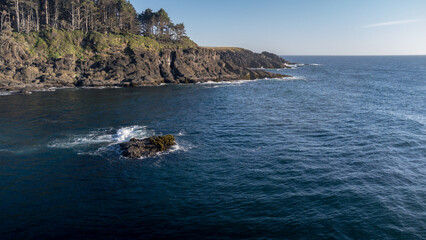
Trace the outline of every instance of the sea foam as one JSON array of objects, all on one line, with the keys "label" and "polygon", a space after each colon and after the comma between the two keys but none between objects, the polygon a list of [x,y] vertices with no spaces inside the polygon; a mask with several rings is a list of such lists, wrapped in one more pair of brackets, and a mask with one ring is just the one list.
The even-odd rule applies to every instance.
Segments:
[{"label": "sea foam", "polygon": [[406,113],[402,112],[388,111],[387,113],[396,117],[400,119],[407,120],[418,123],[419,124],[423,126],[426,126],[426,117],[422,115],[418,114]]},{"label": "sea foam", "polygon": [[[156,134],[154,131],[149,129],[145,126],[134,125],[120,128],[118,129],[112,128],[98,129],[87,134],[77,135],[71,136],[64,139],[58,139],[49,143],[48,148],[65,149],[73,149],[80,155],[93,155],[111,158],[107,156],[112,156],[112,159],[116,158],[117,154],[120,154],[120,150],[117,146],[117,144],[128,141],[133,138],[147,138]],[[181,143],[180,141],[176,141],[176,145],[166,152],[158,154],[158,156],[179,151],[186,152],[193,147],[189,144]],[[175,135],[183,137],[186,134],[182,131]]]},{"label": "sea foam", "polygon": [[132,138],[145,138],[153,135],[154,131],[147,130],[146,126],[142,126],[134,125],[136,126],[123,127],[119,129],[108,128],[106,129],[100,129],[96,130],[84,135],[80,135],[72,136],[66,139],[56,140],[48,144],[49,147],[54,148],[70,148],[83,147],[93,145],[105,144],[110,145],[117,144],[123,142],[128,141]]},{"label": "sea foam", "polygon": [[12,93],[10,92],[0,92],[0,96],[5,96],[12,95]]}]

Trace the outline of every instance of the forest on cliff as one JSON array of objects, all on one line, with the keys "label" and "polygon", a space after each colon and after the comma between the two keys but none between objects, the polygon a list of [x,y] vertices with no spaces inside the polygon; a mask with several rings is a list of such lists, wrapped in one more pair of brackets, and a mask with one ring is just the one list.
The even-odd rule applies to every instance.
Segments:
[{"label": "forest on cliff", "polygon": [[285,68],[288,61],[269,53],[258,54],[241,48],[214,48],[200,47],[186,36],[184,23],[174,24],[164,9],[156,11],[149,9],[138,13],[130,2],[125,0],[0,0],[0,64],[0,91],[21,92],[25,93],[34,90],[68,87],[124,87],[157,86],[164,83],[194,83],[210,81],[227,81],[232,80],[283,77],[282,75],[252,69],[255,68]]},{"label": "forest on cliff", "polygon": [[143,35],[161,41],[178,41],[186,37],[185,27],[183,23],[174,24],[164,9],[155,12],[149,8],[139,14],[130,2],[125,0],[2,0],[0,3],[0,32],[11,31],[27,33],[40,31],[46,29],[52,29],[68,31],[82,31],[85,33],[94,32],[120,34],[130,34]]}]

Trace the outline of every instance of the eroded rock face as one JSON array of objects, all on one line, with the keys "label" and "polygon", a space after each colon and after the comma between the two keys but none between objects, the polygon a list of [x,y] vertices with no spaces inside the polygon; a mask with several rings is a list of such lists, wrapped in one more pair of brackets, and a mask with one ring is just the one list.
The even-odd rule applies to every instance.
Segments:
[{"label": "eroded rock face", "polygon": [[280,78],[285,76],[261,70],[255,70],[250,68],[285,68],[287,61],[274,54],[266,53],[258,54],[247,50],[231,51],[203,48],[196,48],[192,49],[166,49],[161,52],[157,52],[141,49],[130,51],[117,51],[109,54],[105,54],[98,58],[84,61],[78,60],[73,54],[60,59],[50,60],[33,58],[11,63],[0,62],[0,91],[19,91],[23,89],[43,89],[55,87],[89,86],[87,87],[110,86],[134,87],[145,86],[154,86],[164,83],[172,83],[176,84],[214,81],[247,80],[262,78]]},{"label": "eroded rock face", "polygon": [[265,52],[260,53],[255,53],[245,49],[233,50],[228,50],[218,50],[218,53],[225,62],[231,63],[235,65],[244,67],[249,68],[287,68],[286,64],[289,62],[273,53]]},{"label": "eroded rock face", "polygon": [[169,150],[172,146],[176,145],[175,139],[173,135],[167,135],[163,136],[154,136],[149,138],[143,139],[138,139],[134,138],[127,142],[120,144],[120,147],[122,151],[122,155],[127,158],[136,159],[153,156],[159,153]]}]

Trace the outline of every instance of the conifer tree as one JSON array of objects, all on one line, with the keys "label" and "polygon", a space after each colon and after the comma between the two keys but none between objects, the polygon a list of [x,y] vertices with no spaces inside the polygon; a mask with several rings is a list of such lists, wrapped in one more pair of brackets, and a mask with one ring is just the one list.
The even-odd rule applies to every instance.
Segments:
[{"label": "conifer tree", "polygon": [[0,0],[0,31],[10,30],[10,26],[14,31],[28,33],[34,31],[39,31],[42,29],[54,29],[70,31],[80,30],[86,33],[96,31],[105,33],[126,34],[143,34],[144,36],[154,38],[160,41],[179,41],[186,36],[184,23],[175,25],[171,20],[167,12],[163,8],[156,12],[147,9],[138,15],[132,4],[127,0]]}]

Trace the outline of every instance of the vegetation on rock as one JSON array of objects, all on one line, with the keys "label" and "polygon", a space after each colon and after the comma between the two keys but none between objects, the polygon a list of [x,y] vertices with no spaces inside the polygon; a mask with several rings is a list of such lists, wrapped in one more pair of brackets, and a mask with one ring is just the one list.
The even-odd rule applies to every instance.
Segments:
[{"label": "vegetation on rock", "polygon": [[80,87],[117,86],[124,87],[155,86],[165,83],[195,83],[199,82],[284,77],[282,75],[249,68],[285,68],[287,61],[275,55],[268,53],[259,54],[240,48],[201,48],[186,36],[184,24],[173,24],[164,8],[154,13],[150,8],[138,15],[130,2],[123,0],[0,0],[0,78],[0,91],[9,91],[18,92],[63,87]]},{"label": "vegetation on rock", "polygon": [[177,41],[159,42],[152,38],[131,34],[104,34],[96,32],[85,33],[81,31],[70,31],[51,29],[47,29],[37,32],[32,32],[28,34],[13,32],[0,32],[0,52],[2,55],[9,52],[12,54],[9,58],[17,60],[30,53],[34,57],[49,59],[59,59],[69,55],[72,55],[81,60],[87,60],[98,55],[110,54],[117,51],[133,51],[136,49],[141,49],[159,52],[166,49],[180,49],[197,48],[196,44],[188,38]]},{"label": "vegetation on rock", "polygon": [[135,159],[153,156],[161,152],[169,150],[172,146],[176,145],[175,139],[173,135],[167,135],[163,136],[154,136],[149,138],[143,139],[139,139],[133,138],[128,142],[122,143],[119,145],[121,149],[123,156],[128,158]]},{"label": "vegetation on rock", "polygon": [[125,0],[1,0],[0,5],[0,53],[4,58],[3,62],[17,62],[27,58],[29,53],[33,57],[47,59],[58,59],[71,55],[80,60],[86,60],[119,51],[130,53],[137,49],[142,49],[159,52],[165,49],[186,49],[198,46],[186,36],[184,24],[173,24],[164,8],[154,13],[150,8],[138,14],[131,3]]},{"label": "vegetation on rock", "polygon": [[173,135],[166,135],[164,136],[154,136],[149,138],[150,143],[155,146],[162,151],[164,151],[171,146],[175,145],[175,139]]}]

